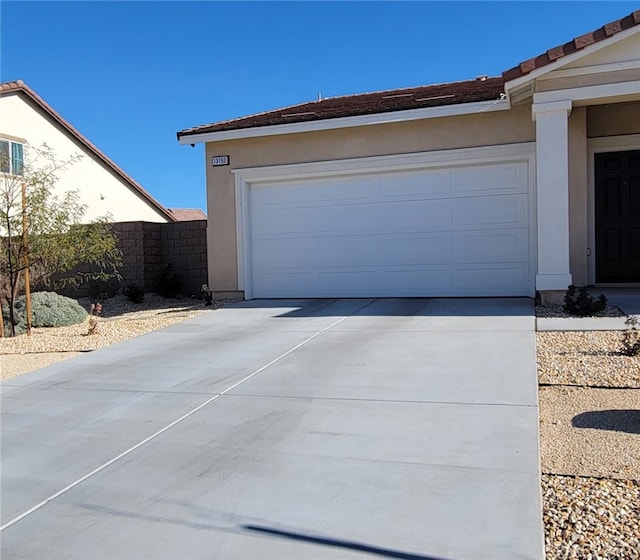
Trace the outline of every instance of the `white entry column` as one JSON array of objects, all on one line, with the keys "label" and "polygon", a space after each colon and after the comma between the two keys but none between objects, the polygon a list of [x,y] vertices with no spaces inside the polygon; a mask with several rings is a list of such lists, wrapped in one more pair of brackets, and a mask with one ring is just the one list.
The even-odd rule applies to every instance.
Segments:
[{"label": "white entry column", "polygon": [[533,103],[532,109],[536,127],[537,213],[537,261],[536,290],[541,291],[565,290],[572,282],[569,255],[569,183],[568,118],[572,105],[570,100]]}]

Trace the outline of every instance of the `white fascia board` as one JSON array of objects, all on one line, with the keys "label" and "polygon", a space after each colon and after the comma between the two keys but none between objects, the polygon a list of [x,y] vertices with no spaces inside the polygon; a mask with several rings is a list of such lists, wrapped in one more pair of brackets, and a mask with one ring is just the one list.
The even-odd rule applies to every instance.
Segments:
[{"label": "white fascia board", "polygon": [[552,62],[525,75],[505,83],[505,88],[507,95],[512,90],[537,79],[544,75],[564,67],[575,61],[594,53],[602,49],[610,46],[635,34],[640,32],[640,26],[635,26],[626,30],[620,32],[607,39],[602,40],[571,54],[564,56],[553,62]]},{"label": "white fascia board", "polygon": [[294,123],[206,133],[183,136],[179,139],[179,143],[185,145],[208,142],[306,132],[354,127],[402,122],[432,118],[472,114],[506,110],[511,107],[507,99],[478,102],[408,110],[347,117],[332,118],[298,123]]},{"label": "white fascia board", "polygon": [[619,82],[612,84],[605,84],[580,87],[536,93],[534,95],[534,104],[541,104],[560,101],[570,100],[574,102],[579,101],[588,101],[607,100],[629,96],[638,96],[640,99],[640,80],[625,82]]}]

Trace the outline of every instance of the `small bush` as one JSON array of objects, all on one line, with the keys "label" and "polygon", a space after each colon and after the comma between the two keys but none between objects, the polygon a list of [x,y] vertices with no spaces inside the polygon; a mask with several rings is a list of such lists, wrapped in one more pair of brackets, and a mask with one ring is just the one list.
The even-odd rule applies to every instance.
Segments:
[{"label": "small bush", "polygon": [[163,298],[174,298],[179,295],[182,284],[182,279],[174,270],[173,266],[170,264],[163,268],[156,280],[156,290]]},{"label": "small bush", "polygon": [[[32,327],[58,327],[74,325],[83,322],[87,317],[87,312],[76,300],[51,292],[34,292],[31,297],[32,315]],[[25,296],[19,296],[15,302],[15,317],[16,323],[15,328],[16,334],[22,334],[26,332],[26,301]],[[6,334],[10,334],[9,316],[8,309],[3,308]]]},{"label": "small bush", "polygon": [[134,284],[131,284],[125,288],[123,292],[126,298],[130,301],[138,304],[143,302],[144,298],[144,289]]},{"label": "small bush", "polygon": [[625,322],[626,327],[627,327],[623,333],[622,339],[622,343],[620,352],[624,355],[629,356],[640,356],[640,331],[638,328],[639,322],[637,318],[633,316],[629,316]]},{"label": "small bush", "polygon": [[595,300],[587,290],[586,285],[579,288],[570,285],[564,298],[564,304],[563,308],[566,312],[577,316],[584,317],[597,315],[606,309],[607,303],[606,297],[602,294]]}]

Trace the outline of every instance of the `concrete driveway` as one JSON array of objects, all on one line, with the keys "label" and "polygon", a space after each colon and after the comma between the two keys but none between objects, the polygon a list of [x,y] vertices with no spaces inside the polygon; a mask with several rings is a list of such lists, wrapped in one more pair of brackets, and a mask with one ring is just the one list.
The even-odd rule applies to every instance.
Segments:
[{"label": "concrete driveway", "polygon": [[2,383],[1,388],[2,434],[1,557],[15,559],[322,559],[395,558],[421,560],[543,559],[533,303],[525,299],[252,300]]}]

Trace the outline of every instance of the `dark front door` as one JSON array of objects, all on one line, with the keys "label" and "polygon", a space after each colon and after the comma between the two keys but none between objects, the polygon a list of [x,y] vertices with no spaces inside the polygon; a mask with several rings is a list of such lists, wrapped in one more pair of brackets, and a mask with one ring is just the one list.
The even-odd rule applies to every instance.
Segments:
[{"label": "dark front door", "polygon": [[596,282],[608,283],[640,282],[640,150],[595,154],[595,198],[596,242]]}]

